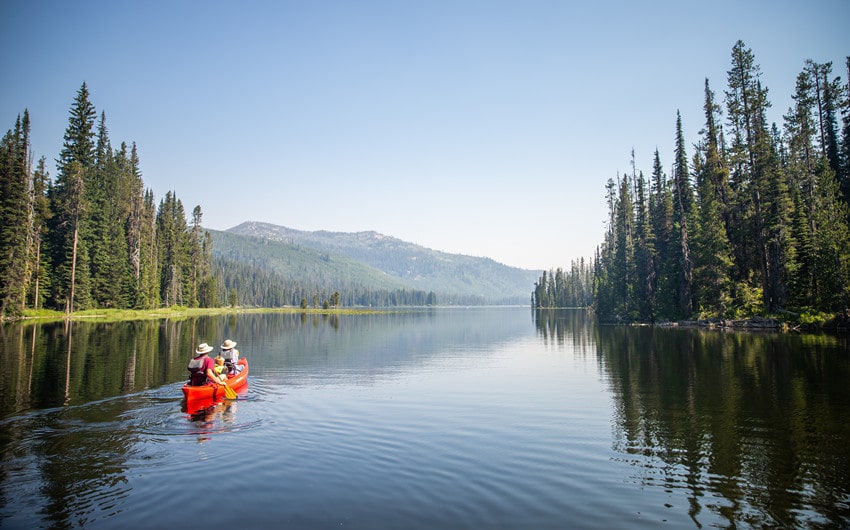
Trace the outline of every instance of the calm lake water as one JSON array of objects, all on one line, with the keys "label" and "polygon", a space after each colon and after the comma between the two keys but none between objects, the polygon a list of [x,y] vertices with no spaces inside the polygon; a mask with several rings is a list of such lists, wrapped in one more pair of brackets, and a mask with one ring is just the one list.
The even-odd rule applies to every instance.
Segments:
[{"label": "calm lake water", "polygon": [[[125,323],[7,324],[0,327],[3,369],[0,405],[0,524],[2,528],[459,528],[824,527],[850,527],[850,346],[846,337],[597,326],[580,311],[533,313],[529,308],[474,308],[347,316],[268,314]],[[198,411],[186,410],[180,390],[195,343],[217,344],[232,338],[250,363],[249,385],[236,401],[226,401]]]}]

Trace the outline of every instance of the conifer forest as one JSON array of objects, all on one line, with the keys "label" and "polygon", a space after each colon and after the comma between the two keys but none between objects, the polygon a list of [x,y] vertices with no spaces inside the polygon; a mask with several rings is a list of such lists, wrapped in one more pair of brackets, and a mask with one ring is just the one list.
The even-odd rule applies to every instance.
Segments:
[{"label": "conifer forest", "polygon": [[[605,235],[590,263],[574,262],[571,269],[546,272],[535,285],[531,300],[535,307],[592,306],[601,320],[650,322],[698,318],[724,318],[783,313],[845,313],[850,305],[850,88],[834,71],[833,64],[805,60],[797,77],[791,106],[783,115],[782,125],[767,122],[766,111],[771,105],[755,56],[741,40],[733,46],[725,87],[719,95],[705,79],[703,128],[691,146],[682,134],[682,117],[676,112],[674,157],[668,173],[656,149],[649,175],[636,168],[632,152],[631,171],[608,180],[605,192],[608,211]],[[850,56],[845,65],[850,78]]]},{"label": "conifer forest", "polygon": [[[69,313],[89,309],[153,309],[163,307],[207,307],[246,305],[256,307],[336,307],[342,305],[383,306],[436,304],[435,293],[409,289],[388,289],[307,275],[293,280],[265,267],[213,255],[213,235],[202,227],[202,208],[195,205],[189,218],[181,200],[170,190],[157,204],[152,191],[144,187],[136,144],[123,142],[116,149],[110,141],[104,112],[98,117],[84,82],[72,102],[62,150],[56,162],[56,178],[51,178],[45,156],[34,163],[30,140],[30,116],[26,109],[0,142],[0,317],[16,317],[28,311],[45,309]],[[448,301],[471,302],[457,297]]]},{"label": "conifer forest", "polygon": [[202,213],[199,205],[193,209],[189,223],[182,201],[169,191],[157,206],[152,191],[144,189],[136,145],[123,142],[116,149],[110,141],[104,113],[98,117],[84,82],[73,101],[54,180],[50,178],[47,159],[43,156],[34,164],[30,144],[30,117],[26,109],[0,143],[0,275],[0,316],[17,315],[28,309],[50,309],[68,312],[93,308],[155,308],[163,306],[211,307],[217,305],[217,287],[211,272],[211,240],[201,227]]}]

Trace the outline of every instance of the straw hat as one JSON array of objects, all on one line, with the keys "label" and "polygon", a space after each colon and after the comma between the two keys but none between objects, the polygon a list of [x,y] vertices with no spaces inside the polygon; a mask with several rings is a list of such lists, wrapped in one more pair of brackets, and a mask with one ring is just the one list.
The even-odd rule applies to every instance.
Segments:
[{"label": "straw hat", "polygon": [[214,349],[206,343],[201,343],[197,348],[195,354],[196,357],[204,354],[208,353]]},{"label": "straw hat", "polygon": [[228,339],[221,345],[222,349],[226,350],[231,349],[235,347],[237,343]]}]

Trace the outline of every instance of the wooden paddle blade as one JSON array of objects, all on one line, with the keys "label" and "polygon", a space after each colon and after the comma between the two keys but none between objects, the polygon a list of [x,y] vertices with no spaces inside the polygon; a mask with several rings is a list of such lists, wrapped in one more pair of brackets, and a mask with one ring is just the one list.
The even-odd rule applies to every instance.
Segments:
[{"label": "wooden paddle blade", "polygon": [[227,399],[235,399],[237,398],[237,394],[235,392],[232,388],[225,384],[225,395]]}]

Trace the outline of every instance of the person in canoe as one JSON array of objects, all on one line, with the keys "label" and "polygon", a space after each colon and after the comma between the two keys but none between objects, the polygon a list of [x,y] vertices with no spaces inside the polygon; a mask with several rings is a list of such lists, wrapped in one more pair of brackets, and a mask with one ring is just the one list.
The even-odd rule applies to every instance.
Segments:
[{"label": "person in canoe", "polygon": [[228,369],[224,362],[224,358],[219,354],[214,360],[215,364],[214,372],[222,378],[227,378],[228,373]]},{"label": "person in canoe", "polygon": [[235,374],[241,372],[244,367],[238,364],[239,351],[235,347],[237,343],[227,338],[221,346],[221,355],[224,359],[225,366],[227,366],[229,374]]},{"label": "person in canoe", "polygon": [[214,349],[206,343],[200,343],[195,352],[195,356],[189,362],[187,367],[190,373],[190,384],[193,386],[201,386],[207,384],[212,384],[225,385],[226,378],[221,378],[215,371],[215,363],[207,354]]}]

